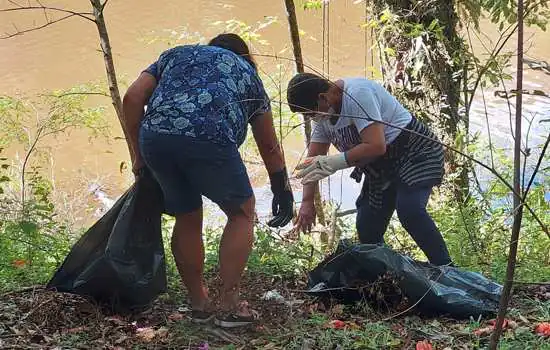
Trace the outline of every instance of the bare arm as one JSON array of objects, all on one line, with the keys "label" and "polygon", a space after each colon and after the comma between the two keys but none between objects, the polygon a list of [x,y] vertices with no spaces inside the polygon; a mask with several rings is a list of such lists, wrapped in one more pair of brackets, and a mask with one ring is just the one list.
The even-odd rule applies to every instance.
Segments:
[{"label": "bare arm", "polygon": [[271,174],[280,171],[285,167],[285,163],[283,155],[277,139],[273,123],[272,114],[271,112],[267,112],[259,116],[252,122],[252,129],[254,138],[268,173]]},{"label": "bare arm", "polygon": [[294,202],[292,191],[288,177],[285,161],[275,133],[271,111],[264,113],[256,118],[252,123],[253,134],[270,179],[271,189],[273,193],[272,212],[274,216],[267,224],[272,227],[282,227],[292,220],[294,214],[293,207]]},{"label": "bare arm", "polygon": [[157,84],[154,76],[148,73],[144,72],[137,79],[128,89],[123,99],[123,116],[122,127],[127,137],[127,141],[132,163],[132,168],[134,172],[141,168],[143,164],[139,150],[138,137],[140,124],[144,114],[144,109]]},{"label": "bare arm", "polygon": [[361,130],[360,134],[362,142],[346,152],[346,159],[350,167],[364,164],[366,160],[383,155],[386,151],[386,146],[384,132],[384,126],[381,124],[376,122]]}]

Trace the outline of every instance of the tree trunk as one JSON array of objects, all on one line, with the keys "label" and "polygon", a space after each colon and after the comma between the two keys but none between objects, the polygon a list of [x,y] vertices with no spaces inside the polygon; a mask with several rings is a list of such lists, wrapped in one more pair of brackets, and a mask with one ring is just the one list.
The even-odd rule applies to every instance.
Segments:
[{"label": "tree trunk", "polygon": [[514,159],[514,188],[515,192],[513,202],[514,218],[510,243],[509,254],[506,274],[506,278],[500,301],[498,314],[494,332],[491,337],[489,348],[493,350],[497,349],[505,316],[507,312],[507,308],[510,300],[515,271],[517,251],[522,219],[523,209],[521,194],[521,139],[522,117],[522,98],[523,76],[523,19],[524,11],[523,0],[518,0],[518,35],[517,78],[516,112],[515,121],[515,136]]},{"label": "tree trunk", "polygon": [[[289,25],[290,35],[293,47],[293,51],[297,73],[303,73],[304,69],[303,58],[301,48],[299,33],[294,1],[292,0],[285,0],[285,4]],[[317,217],[320,224],[325,225],[326,222],[320,193],[318,188],[317,188],[314,195],[314,199]],[[311,139],[311,123],[309,119],[304,118],[304,128],[306,144],[306,148],[309,146]]]},{"label": "tree trunk", "polygon": [[[389,74],[384,84],[416,117],[436,126],[442,135],[442,141],[448,144],[454,144],[457,137],[468,122],[461,119],[458,111],[461,103],[462,77],[455,74],[463,68],[463,41],[457,32],[458,18],[453,1],[437,0],[429,2],[420,2],[409,0],[373,0],[373,17],[379,19],[380,14],[387,9],[398,15],[403,22],[422,25],[426,29],[436,19],[443,28],[443,41],[433,35],[422,38],[425,50],[431,47],[429,54],[423,55],[415,52],[414,42],[406,38],[406,28],[399,27],[397,34],[395,30],[385,31],[383,27],[377,28],[382,49],[380,53],[382,72],[392,72],[395,66],[404,63],[410,63],[403,67],[409,79],[400,83]],[[460,172],[455,183],[457,199],[461,201],[468,189],[468,165],[463,162],[459,156],[446,150],[445,161],[451,172]],[[423,60],[419,73],[415,71],[415,62],[411,62],[412,58]],[[392,50],[396,55],[390,55],[383,51],[384,47]],[[449,58],[455,63],[450,65]]]},{"label": "tree trunk", "polygon": [[123,113],[122,102],[119,91],[113,57],[108,33],[105,22],[103,12],[106,1],[102,4],[100,0],[90,0],[91,4],[92,4],[94,16],[100,39],[100,43],[103,54],[104,62],[106,70],[108,84],[112,103],[118,118],[122,123]]}]

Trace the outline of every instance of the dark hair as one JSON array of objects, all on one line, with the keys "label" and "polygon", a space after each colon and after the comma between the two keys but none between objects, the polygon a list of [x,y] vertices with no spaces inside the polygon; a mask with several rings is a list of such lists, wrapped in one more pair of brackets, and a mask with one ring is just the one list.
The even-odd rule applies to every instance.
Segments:
[{"label": "dark hair", "polygon": [[291,111],[301,113],[315,111],[317,107],[318,95],[321,93],[327,92],[330,86],[329,82],[327,79],[311,73],[298,73],[288,82],[287,99]]},{"label": "dark hair", "polygon": [[220,47],[229,50],[242,57],[256,70],[257,69],[256,64],[245,41],[241,37],[236,34],[230,33],[223,33],[225,34],[220,34],[215,37],[211,39],[208,45],[213,46]]}]

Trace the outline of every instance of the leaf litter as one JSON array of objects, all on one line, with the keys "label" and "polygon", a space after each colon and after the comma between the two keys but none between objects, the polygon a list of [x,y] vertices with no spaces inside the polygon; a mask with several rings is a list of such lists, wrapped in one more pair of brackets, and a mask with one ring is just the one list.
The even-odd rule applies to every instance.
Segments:
[{"label": "leaf litter", "polygon": [[[290,279],[248,272],[242,280],[242,295],[261,316],[258,323],[250,327],[227,331],[210,325],[196,326],[189,321],[189,308],[179,290],[159,297],[148,311],[133,315],[118,315],[82,296],[50,291],[40,287],[0,295],[0,349],[129,349],[137,347],[156,349],[218,349],[231,343],[232,349],[343,349],[350,348],[338,343],[344,340],[355,342],[353,348],[370,348],[365,342],[376,341],[380,349],[415,349],[476,348],[472,344],[486,343],[494,327],[494,320],[473,320],[459,321],[451,319],[422,317],[412,310],[400,315],[408,306],[390,275],[368,286],[358,286],[365,297],[365,303],[354,305],[343,305],[333,300],[320,300],[311,298],[300,292],[306,289],[305,279]],[[520,291],[514,298],[513,308],[516,312],[506,320],[504,330],[511,337],[526,334],[548,340],[550,325],[544,317],[548,312],[549,302],[545,298],[550,289],[539,288]],[[543,309],[542,314],[531,314],[533,307],[523,307],[523,301],[538,300]],[[209,281],[212,299],[217,300],[216,291],[220,281],[212,277]],[[335,340],[322,340],[326,331]],[[376,332],[385,333],[382,339]]]}]

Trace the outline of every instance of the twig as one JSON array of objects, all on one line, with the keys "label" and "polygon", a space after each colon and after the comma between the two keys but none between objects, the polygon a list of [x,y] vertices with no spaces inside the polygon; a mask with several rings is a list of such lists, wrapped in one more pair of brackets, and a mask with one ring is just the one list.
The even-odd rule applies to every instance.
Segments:
[{"label": "twig", "polygon": [[515,132],[516,132],[514,156],[514,208],[519,208],[514,217],[510,243],[506,274],[506,278],[499,304],[499,308],[494,331],[491,336],[490,340],[489,349],[496,350],[498,346],[500,336],[502,332],[504,320],[510,300],[516,266],[516,262],[523,211],[524,196],[520,196],[521,176],[521,140],[522,118],[522,109],[523,69],[523,51],[524,27],[523,23],[524,17],[524,5],[523,0],[518,0],[518,21],[517,25],[518,29],[518,39],[517,45],[518,49],[517,64],[517,87],[518,93],[516,100]]},{"label": "twig", "polygon": [[[0,13],[3,12],[25,11],[28,10],[38,10],[43,11],[50,10],[68,14],[72,16],[77,16],[88,20],[92,22],[96,21],[92,18],[88,17],[88,15],[92,16],[94,13],[86,12],[77,12],[69,10],[54,7],[44,6],[24,6],[17,4],[19,7],[16,8],[0,9]],[[13,1],[12,3],[16,4]]]},{"label": "twig", "polygon": [[27,151],[22,165],[21,176],[21,200],[22,212],[24,215],[25,209],[25,201],[26,203],[25,193],[26,177],[25,179],[26,171],[26,167],[30,158],[31,154],[33,153],[35,149],[37,144],[41,137],[41,135],[45,128],[45,125],[42,125],[38,130],[35,136],[34,140],[30,146],[28,151]]},{"label": "twig", "polygon": [[550,286],[550,282],[535,282],[517,281],[512,281],[513,284],[526,285],[533,285],[546,286]]},{"label": "twig", "polygon": [[107,3],[108,5],[109,0],[105,0],[101,7],[101,12],[103,12],[105,7],[106,7]]},{"label": "twig", "polygon": [[101,96],[110,97],[110,95],[106,93],[102,92],[72,92],[70,93],[64,93],[59,95],[51,94],[45,95],[47,96],[60,98],[63,97],[75,95],[97,95]]},{"label": "twig", "polygon": [[56,298],[51,298],[41,303],[35,308],[33,309],[25,315],[19,320],[21,322],[25,320],[32,315],[43,306],[49,303],[55,299]]},{"label": "twig", "polygon": [[209,333],[223,340],[224,341],[234,344],[241,344],[240,339],[233,335],[221,329],[210,327],[212,326],[207,326],[202,329],[204,329]]},{"label": "twig", "polygon": [[30,32],[42,29],[54,24],[75,16],[76,15],[68,15],[66,16],[50,22],[48,22],[40,26],[24,30],[17,31],[17,32],[12,34],[8,34],[2,37],[0,37],[1,40],[6,39],[7,39]]}]

